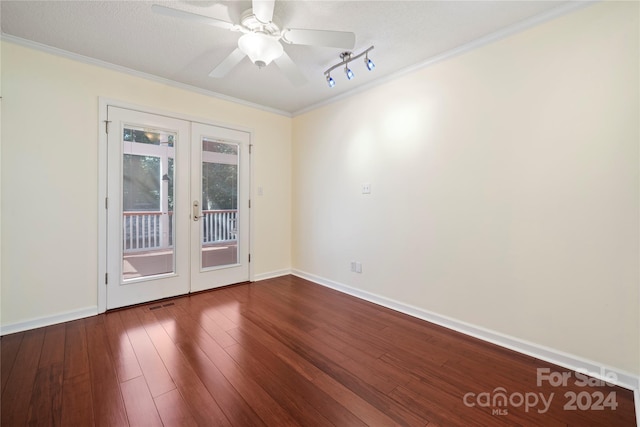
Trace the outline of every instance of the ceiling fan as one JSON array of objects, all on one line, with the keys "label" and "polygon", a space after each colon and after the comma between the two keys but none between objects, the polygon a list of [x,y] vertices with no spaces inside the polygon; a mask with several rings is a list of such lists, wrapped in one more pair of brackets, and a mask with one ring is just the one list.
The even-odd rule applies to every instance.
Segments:
[{"label": "ceiling fan", "polygon": [[261,68],[268,65],[273,61],[283,72],[292,83],[297,86],[304,84],[307,80],[293,61],[284,50],[282,42],[289,44],[332,47],[350,50],[355,46],[355,34],[351,32],[333,31],[325,30],[281,28],[275,23],[273,15],[275,0],[252,0],[252,8],[243,13],[239,24],[159,5],[152,5],[153,12],[160,14],[197,22],[232,31],[244,33],[238,40],[238,47],[210,72],[209,77],[221,78],[226,75],[247,55],[255,65]]}]

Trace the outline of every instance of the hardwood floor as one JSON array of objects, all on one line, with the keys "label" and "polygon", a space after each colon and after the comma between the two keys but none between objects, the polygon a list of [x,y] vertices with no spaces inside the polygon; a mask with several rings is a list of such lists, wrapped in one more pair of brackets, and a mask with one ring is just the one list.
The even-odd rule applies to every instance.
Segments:
[{"label": "hardwood floor", "polygon": [[[581,387],[581,377],[570,371],[322,287],[292,276],[235,286],[116,311],[94,317],[1,337],[1,426],[87,426],[96,425],[169,426],[327,426],[426,426],[565,426],[634,426],[635,418],[632,391],[604,384]],[[552,386],[564,373],[567,385]],[[545,369],[539,380],[538,369]]]}]

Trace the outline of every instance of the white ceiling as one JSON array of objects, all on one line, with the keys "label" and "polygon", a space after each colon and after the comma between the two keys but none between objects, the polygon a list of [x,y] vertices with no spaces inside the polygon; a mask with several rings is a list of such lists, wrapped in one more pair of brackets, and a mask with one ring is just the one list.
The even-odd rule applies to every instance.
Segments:
[{"label": "white ceiling", "polygon": [[273,63],[260,70],[246,58],[223,79],[207,77],[210,71],[237,47],[239,33],[152,13],[151,5],[155,3],[237,23],[242,12],[251,7],[251,1],[183,1],[161,2],[125,1],[13,1],[1,0],[1,29],[4,37],[11,39],[20,38],[237,99],[288,114],[295,114],[388,76],[397,73],[495,33],[502,34],[509,29],[520,28],[566,10],[568,1],[276,1],[274,20],[282,27],[350,31],[356,34],[355,55],[370,46],[376,46],[370,55],[377,67],[370,73],[359,60],[351,66],[357,76],[349,82],[338,69],[333,74],[337,84],[333,89],[326,85],[324,70],[339,62],[340,49],[321,47],[286,45],[285,49],[309,81],[300,87],[293,86]]}]

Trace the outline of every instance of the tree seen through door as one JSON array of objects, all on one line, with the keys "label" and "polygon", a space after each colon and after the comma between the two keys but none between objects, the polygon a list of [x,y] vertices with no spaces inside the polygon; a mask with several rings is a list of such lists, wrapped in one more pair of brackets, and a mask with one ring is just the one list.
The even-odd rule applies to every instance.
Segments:
[{"label": "tree seen through door", "polygon": [[231,264],[236,264],[238,260],[237,234],[238,192],[238,144],[210,140],[203,137],[202,145],[202,268],[215,267]]}]

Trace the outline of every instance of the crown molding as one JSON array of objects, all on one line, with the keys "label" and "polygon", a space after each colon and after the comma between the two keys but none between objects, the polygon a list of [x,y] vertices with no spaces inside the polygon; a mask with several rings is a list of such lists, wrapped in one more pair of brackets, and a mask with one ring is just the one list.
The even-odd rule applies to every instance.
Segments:
[{"label": "crown molding", "polygon": [[129,68],[104,61],[71,52],[44,44],[32,41],[4,33],[0,33],[0,40],[9,42],[36,50],[95,66],[126,74],[165,85],[234,103],[271,113],[281,115],[287,117],[292,117],[291,113],[286,111],[273,108],[232,97],[212,91],[193,86],[155,75],[134,70]]},{"label": "crown molding", "polygon": [[443,61],[476,49],[549,21],[600,2],[602,0],[572,0],[567,3],[514,24],[497,31],[473,40],[455,48],[436,55],[421,62],[410,66],[330,98],[295,111],[291,116],[295,117],[319,108],[351,97],[404,76],[431,66]]}]

